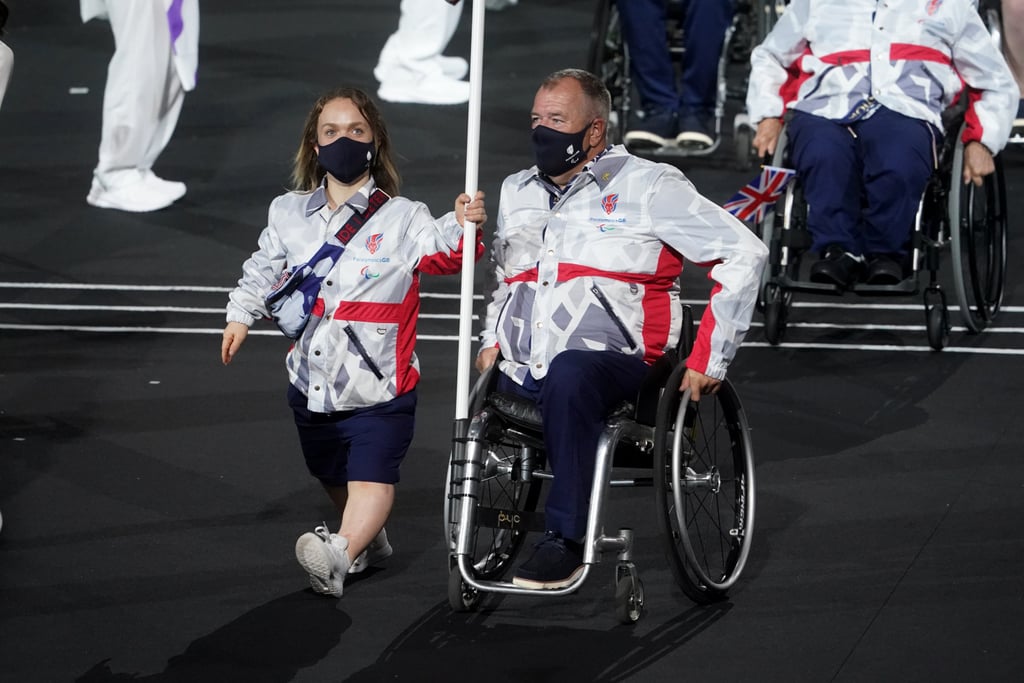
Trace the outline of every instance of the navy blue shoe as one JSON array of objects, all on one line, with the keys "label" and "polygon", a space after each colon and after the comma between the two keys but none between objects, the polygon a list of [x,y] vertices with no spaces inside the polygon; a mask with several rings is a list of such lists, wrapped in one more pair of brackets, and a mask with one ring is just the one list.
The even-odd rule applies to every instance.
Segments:
[{"label": "navy blue shoe", "polygon": [[876,254],[869,258],[866,273],[864,280],[867,284],[876,285],[897,285],[904,279],[904,270],[899,257],[886,254]]},{"label": "navy blue shoe", "polygon": [[845,289],[858,279],[864,269],[864,258],[845,251],[841,246],[834,244],[826,248],[823,258],[811,266],[810,273],[811,282],[835,285],[841,289]]},{"label": "navy blue shoe", "polygon": [[637,116],[631,124],[624,136],[623,141],[626,146],[632,150],[655,149],[663,147],[671,143],[675,137],[677,128],[677,114],[673,111],[664,111],[654,110]]},{"label": "navy blue shoe", "polygon": [[531,589],[558,589],[568,586],[578,579],[584,569],[581,544],[564,539],[559,533],[548,531],[543,540],[536,544],[533,555],[517,569],[513,578],[513,585]]},{"label": "navy blue shoe", "polygon": [[699,150],[708,149],[714,144],[714,137],[712,119],[710,115],[679,113],[679,132],[675,139],[677,144],[681,147]]}]

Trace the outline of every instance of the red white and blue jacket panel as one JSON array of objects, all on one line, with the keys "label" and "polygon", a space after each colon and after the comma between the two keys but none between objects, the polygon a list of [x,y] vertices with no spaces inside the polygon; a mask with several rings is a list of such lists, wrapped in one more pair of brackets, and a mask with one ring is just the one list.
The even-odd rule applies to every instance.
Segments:
[{"label": "red white and blue jacket panel", "polygon": [[753,50],[746,108],[753,122],[782,115],[788,107],[833,120],[843,120],[868,97],[888,109],[942,128],[941,113],[966,92],[971,99],[964,142],[977,140],[996,153],[1006,146],[1020,93],[1001,53],[970,0],[793,0],[763,42]]},{"label": "red white and blue jacket panel", "polygon": [[493,255],[497,283],[488,306],[481,340],[484,347],[499,347],[503,355],[502,370],[518,381],[545,376],[551,358],[567,349],[614,350],[652,362],[677,343],[681,325],[678,279],[685,259],[710,267],[709,277],[715,282],[688,367],[722,379],[749,326],[767,249],[745,225],[699,193],[678,169],[632,156],[618,145],[602,155],[573,180],[563,195],[552,206],[551,187],[533,168],[507,177],[502,186]]},{"label": "red white and blue jacket panel", "polygon": [[[352,238],[325,280],[309,323],[287,353],[286,364],[291,383],[306,394],[310,411],[325,413],[374,405],[411,391],[419,380],[419,363],[414,351],[419,303],[419,274],[455,274],[461,270],[462,229],[452,212],[435,220],[424,204],[396,196],[385,203]],[[287,268],[304,263],[345,224],[355,209],[364,213],[375,184],[371,179],[348,203],[331,212],[323,186],[312,193],[289,192],[276,198],[269,208],[268,225],[259,236],[259,247],[243,265],[243,276],[229,296],[226,320],[251,325],[256,319],[270,317],[263,299]]]}]

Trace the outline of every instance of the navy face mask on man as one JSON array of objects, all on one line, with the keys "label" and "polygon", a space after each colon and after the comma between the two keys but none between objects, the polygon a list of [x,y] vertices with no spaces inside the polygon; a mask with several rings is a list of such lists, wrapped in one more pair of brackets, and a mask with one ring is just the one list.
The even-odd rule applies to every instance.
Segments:
[{"label": "navy face mask on man", "polygon": [[585,137],[594,121],[590,121],[582,130],[575,133],[564,133],[545,126],[538,125],[533,129],[532,139],[537,167],[541,172],[550,177],[560,176],[573,168],[583,160],[589,150],[583,148]]},{"label": "navy face mask on man", "polygon": [[342,137],[327,145],[320,145],[318,155],[318,161],[321,167],[342,183],[349,184],[357,179],[368,170],[374,153],[374,146],[372,142],[360,142],[347,137]]}]

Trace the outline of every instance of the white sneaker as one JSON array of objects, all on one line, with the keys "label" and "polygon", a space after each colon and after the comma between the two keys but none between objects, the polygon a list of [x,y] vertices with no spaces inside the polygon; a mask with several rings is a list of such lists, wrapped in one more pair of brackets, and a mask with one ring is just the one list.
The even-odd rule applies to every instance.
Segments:
[{"label": "white sneaker", "polygon": [[316,528],[314,532],[308,532],[299,537],[296,543],[295,550],[297,561],[309,575],[311,588],[317,593],[338,598],[342,597],[344,580],[350,565],[350,561],[347,554],[348,539],[329,532],[325,525]]},{"label": "white sneaker", "polygon": [[412,103],[438,105],[453,105],[468,102],[470,95],[470,84],[464,81],[447,78],[432,78],[418,81],[408,81],[397,83],[392,81],[382,82],[378,91],[378,96],[383,100],[396,103]]},{"label": "white sneaker", "polygon": [[[460,57],[440,55],[436,58],[441,68],[441,71],[444,77],[455,80],[459,80],[463,78],[468,74],[469,66],[468,61]],[[376,79],[382,83],[395,77],[395,70],[398,66],[393,63],[379,63],[374,69],[373,73]]]},{"label": "white sneaker", "polygon": [[348,570],[348,574],[354,574],[362,572],[370,566],[378,563],[389,557],[393,554],[393,549],[388,541],[385,529],[381,530],[369,545],[352,563]]},{"label": "white sneaker", "polygon": [[170,181],[160,178],[150,169],[142,171],[143,181],[156,191],[161,192],[176,201],[185,195],[187,189],[185,183],[176,181]]},{"label": "white sneaker", "polygon": [[135,178],[128,182],[114,187],[106,187],[94,176],[87,201],[90,205],[102,208],[107,208],[131,212],[150,212],[165,208],[174,202],[177,198],[162,189],[158,189],[146,181],[144,176],[140,172]]}]

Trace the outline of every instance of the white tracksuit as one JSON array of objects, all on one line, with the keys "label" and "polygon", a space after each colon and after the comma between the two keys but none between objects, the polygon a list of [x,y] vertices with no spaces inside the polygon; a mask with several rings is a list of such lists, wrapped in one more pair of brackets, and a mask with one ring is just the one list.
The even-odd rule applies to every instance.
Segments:
[{"label": "white tracksuit", "polygon": [[379,56],[377,71],[390,73],[388,77],[404,83],[442,77],[440,57],[458,26],[463,4],[452,5],[442,0],[402,0],[398,28],[387,40]]},{"label": "white tracksuit", "polygon": [[95,18],[108,18],[115,40],[115,52],[109,64],[104,96],[102,134],[95,176],[105,186],[114,187],[136,176],[136,170],[148,171],[172,137],[186,92],[195,88],[198,60],[199,0],[80,0],[82,22]]},{"label": "white tracksuit", "polygon": [[0,41],[0,106],[2,104],[9,80],[12,72],[14,59],[13,52],[6,44]]}]

